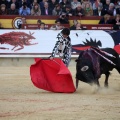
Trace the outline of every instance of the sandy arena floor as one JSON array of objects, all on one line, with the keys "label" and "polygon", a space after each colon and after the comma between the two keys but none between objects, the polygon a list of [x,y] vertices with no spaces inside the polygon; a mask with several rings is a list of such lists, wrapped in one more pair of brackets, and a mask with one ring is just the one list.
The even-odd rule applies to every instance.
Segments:
[{"label": "sandy arena floor", "polygon": [[[98,91],[96,86],[89,86],[89,85],[85,83],[79,82],[79,87],[76,92],[72,94],[54,93],[48,92],[34,87],[30,79],[29,71],[29,67],[0,67],[0,120],[120,120],[120,76],[115,69],[114,72],[113,70],[111,77],[110,75],[109,84],[109,88],[105,89],[103,84],[104,82],[104,74],[100,80],[101,86],[101,87]],[[74,79],[75,77],[75,63],[71,64],[69,68],[73,76]]]}]

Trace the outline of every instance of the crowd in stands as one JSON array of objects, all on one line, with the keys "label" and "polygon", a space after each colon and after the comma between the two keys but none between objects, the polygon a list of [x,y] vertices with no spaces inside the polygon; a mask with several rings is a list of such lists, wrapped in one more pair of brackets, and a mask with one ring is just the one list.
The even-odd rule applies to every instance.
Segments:
[{"label": "crowd in stands", "polygon": [[[60,23],[63,24],[68,24],[69,22],[69,17],[74,16],[81,16],[79,17],[88,16],[100,16],[104,17],[100,20],[99,24],[111,24],[120,25],[120,0],[0,0],[0,15],[20,15],[25,16],[30,15],[34,16],[47,15],[56,15],[60,17],[56,20],[56,21],[55,25]],[[111,15],[113,17],[115,17],[114,20],[110,20]]]},{"label": "crowd in stands", "polygon": [[62,12],[65,12],[67,16],[104,16],[106,13],[112,16],[116,16],[116,14],[120,14],[120,0],[0,0],[0,15],[31,15],[35,16],[46,15],[61,15]]}]

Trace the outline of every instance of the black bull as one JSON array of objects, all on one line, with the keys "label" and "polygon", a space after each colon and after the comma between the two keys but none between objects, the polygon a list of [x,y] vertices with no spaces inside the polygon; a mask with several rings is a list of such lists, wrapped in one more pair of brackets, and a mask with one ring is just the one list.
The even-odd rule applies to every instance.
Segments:
[{"label": "black bull", "polygon": [[105,74],[106,77],[105,78],[104,86],[107,87],[108,87],[108,80],[110,73],[109,71],[111,71],[115,68],[120,74],[120,60],[119,56],[115,50],[111,48],[106,48],[100,49],[93,47],[91,47],[91,48],[84,51],[80,52],[79,56],[76,61],[77,62],[76,65],[76,89],[78,86],[79,79],[80,80],[87,83],[91,85],[94,84],[98,84],[96,85],[100,86],[99,82],[99,78],[100,78],[102,74]]}]

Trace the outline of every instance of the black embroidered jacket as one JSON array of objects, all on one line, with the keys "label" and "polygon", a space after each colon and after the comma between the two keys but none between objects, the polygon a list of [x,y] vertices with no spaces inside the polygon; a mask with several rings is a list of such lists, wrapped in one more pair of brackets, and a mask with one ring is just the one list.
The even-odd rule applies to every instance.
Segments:
[{"label": "black embroidered jacket", "polygon": [[59,33],[57,36],[58,39],[56,43],[54,49],[53,47],[52,55],[50,56],[55,57],[56,54],[58,53],[60,57],[61,57],[63,61],[66,65],[67,67],[69,63],[71,58],[71,41],[70,37],[64,38],[62,34],[63,33]]}]

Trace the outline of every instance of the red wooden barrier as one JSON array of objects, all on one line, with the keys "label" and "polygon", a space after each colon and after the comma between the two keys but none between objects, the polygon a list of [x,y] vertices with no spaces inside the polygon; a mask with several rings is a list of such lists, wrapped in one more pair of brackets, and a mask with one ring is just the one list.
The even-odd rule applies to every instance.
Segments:
[{"label": "red wooden barrier", "polygon": [[[39,29],[40,28],[40,24],[22,24],[22,29]],[[48,29],[54,24],[45,24],[45,28]],[[65,27],[70,28],[70,25],[68,24],[60,24]]]},{"label": "red wooden barrier", "polygon": [[[89,24],[84,24],[82,25],[84,29],[85,28],[88,30],[112,30],[113,29],[113,25],[111,24],[96,24],[98,25],[93,24],[87,25]],[[40,27],[40,25],[38,24],[22,24],[22,29],[33,29],[31,30],[35,29],[39,29]],[[47,24],[46,23],[45,28],[48,29],[54,24]],[[70,25],[68,24],[64,24],[61,26],[68,27],[69,29]]]}]

